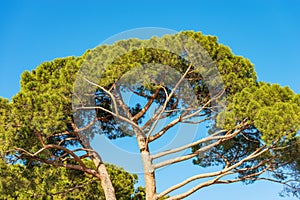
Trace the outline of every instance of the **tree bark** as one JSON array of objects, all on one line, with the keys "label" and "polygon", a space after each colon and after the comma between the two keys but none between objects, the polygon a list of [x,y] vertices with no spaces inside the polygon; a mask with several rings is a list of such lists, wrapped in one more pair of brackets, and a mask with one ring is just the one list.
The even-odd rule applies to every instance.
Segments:
[{"label": "tree bark", "polygon": [[105,198],[108,200],[116,200],[115,191],[111,181],[105,165],[102,161],[100,157],[96,152],[95,154],[97,155],[93,155],[93,159],[92,160],[94,164],[97,168],[98,174],[98,178],[100,179],[101,185],[105,195]]},{"label": "tree bark", "polygon": [[146,188],[146,200],[157,200],[156,190],[156,186],[154,169],[152,165],[152,163],[149,151],[146,149],[142,151],[141,150],[141,154],[144,167],[144,176]]},{"label": "tree bark", "polygon": [[102,160],[101,156],[95,151],[93,149],[90,144],[89,139],[86,137],[81,135],[81,139],[82,145],[86,148],[91,150],[92,151],[88,151],[88,155],[92,160],[92,161],[96,167],[97,172],[98,172],[97,176],[100,180],[101,185],[104,192],[104,193],[106,200],[116,200],[115,191],[108,173],[105,165]]},{"label": "tree bark", "polygon": [[144,168],[144,175],[146,190],[146,200],[157,200],[156,187],[155,174],[155,170],[153,166],[152,161],[149,150],[148,145],[146,142],[146,138],[141,134],[138,134],[138,132],[136,132],[138,145],[140,150],[140,153],[141,155]]}]

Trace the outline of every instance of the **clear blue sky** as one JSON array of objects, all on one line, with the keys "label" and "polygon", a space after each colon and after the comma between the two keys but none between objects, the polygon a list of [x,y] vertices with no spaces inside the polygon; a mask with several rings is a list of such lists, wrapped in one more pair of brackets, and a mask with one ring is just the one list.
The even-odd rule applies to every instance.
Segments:
[{"label": "clear blue sky", "polygon": [[[218,36],[220,42],[229,46],[235,54],[249,58],[254,64],[260,80],[290,86],[295,92],[300,93],[300,42],[299,38],[300,32],[300,0],[258,0],[246,1],[234,0],[196,1],[141,1],[84,1],[68,0],[62,1],[54,0],[41,2],[30,0],[25,1],[1,0],[0,5],[0,96],[11,98],[19,89],[19,77],[24,70],[31,70],[44,61],[51,60],[55,58],[73,55],[80,55],[89,48],[93,48],[110,36],[129,29],[144,27],[160,27],[173,29],[178,31],[183,30],[191,30],[201,31],[206,34]],[[244,187],[239,184],[231,186],[219,186],[204,190],[194,195],[189,199],[209,199],[213,200],[221,198],[234,200],[241,199],[260,199],[269,200],[284,199],[277,196],[277,191],[282,188],[273,184],[262,183]],[[160,180],[170,182],[174,177],[170,176],[168,180]]]}]

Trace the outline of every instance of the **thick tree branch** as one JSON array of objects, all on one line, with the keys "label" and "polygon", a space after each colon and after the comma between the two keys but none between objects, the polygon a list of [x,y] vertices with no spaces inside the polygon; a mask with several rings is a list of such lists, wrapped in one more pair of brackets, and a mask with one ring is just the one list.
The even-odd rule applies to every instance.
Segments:
[{"label": "thick tree branch", "polygon": [[156,159],[160,157],[161,157],[184,150],[200,144],[201,143],[208,142],[208,141],[220,139],[221,138],[216,136],[225,132],[227,131],[225,130],[221,130],[212,134],[208,137],[204,138],[189,144],[183,146],[159,153],[152,156],[152,159]]},{"label": "thick tree branch", "polygon": [[242,131],[242,129],[238,129],[232,133],[222,136],[210,136],[206,138],[202,139],[199,140],[193,143],[171,150],[157,154],[152,157],[153,159],[167,155],[173,153],[184,150],[191,147],[195,146],[206,141],[219,140],[199,149],[193,153],[179,157],[168,160],[154,165],[155,168],[158,168],[166,166],[172,164],[187,160],[192,158],[200,154],[201,153],[205,152],[214,147],[225,141],[230,139],[234,137]]},{"label": "thick tree branch", "polygon": [[[209,186],[216,183],[216,182],[224,176],[225,176],[232,173],[228,172],[226,173],[224,173],[211,180],[200,184],[192,188],[186,192],[178,195],[176,195],[166,199],[167,200],[180,200],[188,196],[202,188]],[[160,194],[159,197],[161,197]]]},{"label": "thick tree branch", "polygon": [[141,111],[131,118],[132,121],[137,122],[148,110],[154,101],[157,96],[158,96],[160,89],[160,88],[156,90],[154,94],[150,97],[150,99]]},{"label": "thick tree branch", "polygon": [[[175,185],[159,194],[158,197],[162,197],[173,191],[182,187],[195,180],[202,179],[202,178],[217,177],[211,180],[200,184],[194,187],[188,191],[182,194],[174,196],[167,199],[181,199],[188,196],[193,193],[202,188],[217,183],[220,178],[226,175],[237,173],[239,171],[231,171],[233,170],[247,161],[255,158],[259,156],[268,150],[270,149],[268,148],[260,148],[254,152],[247,157],[243,159],[235,164],[229,167],[226,167],[222,170],[215,172],[197,175],[191,177],[176,185]],[[254,169],[257,167],[262,166],[265,162],[261,162],[256,166],[252,168]],[[256,174],[252,176],[257,176]]]},{"label": "thick tree branch", "polygon": [[219,145],[222,141],[223,140],[218,140],[220,141],[215,142],[204,147],[200,149],[193,153],[191,153],[187,155],[182,156],[168,160],[155,164],[154,163],[154,168],[156,169],[167,166],[168,165],[174,164],[180,162],[190,159],[202,153],[207,151],[213,147]]},{"label": "thick tree branch", "polygon": [[166,133],[169,129],[173,127],[181,121],[181,116],[179,116],[179,117],[171,122],[159,131],[159,132],[152,136],[148,135],[148,139],[149,137],[148,141],[151,142],[159,138]]}]

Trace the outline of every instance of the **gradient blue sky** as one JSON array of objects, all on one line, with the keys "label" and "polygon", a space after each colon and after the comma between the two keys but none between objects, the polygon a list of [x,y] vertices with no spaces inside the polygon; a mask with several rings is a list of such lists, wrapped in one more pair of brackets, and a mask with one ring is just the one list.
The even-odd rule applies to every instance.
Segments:
[{"label": "gradient blue sky", "polygon": [[[20,74],[25,70],[31,70],[44,61],[51,60],[55,58],[73,55],[78,56],[88,49],[96,46],[110,36],[129,29],[145,27],[160,27],[173,29],[178,31],[183,30],[193,30],[200,31],[206,34],[218,36],[220,42],[229,46],[235,54],[249,58],[255,65],[259,80],[290,86],[295,92],[300,93],[300,81],[298,77],[300,73],[300,41],[298,37],[300,33],[300,0],[258,0],[246,1],[234,0],[196,1],[140,1],[84,1],[69,0],[61,1],[56,0],[48,1],[33,1],[1,0],[0,6],[0,96],[10,98],[19,91]],[[272,200],[293,198],[280,198],[277,194],[281,187],[274,184],[264,183],[259,183],[248,186],[237,184],[230,186],[215,186],[196,193],[190,199],[244,199],[257,199]],[[177,174],[161,181],[170,182]]]}]

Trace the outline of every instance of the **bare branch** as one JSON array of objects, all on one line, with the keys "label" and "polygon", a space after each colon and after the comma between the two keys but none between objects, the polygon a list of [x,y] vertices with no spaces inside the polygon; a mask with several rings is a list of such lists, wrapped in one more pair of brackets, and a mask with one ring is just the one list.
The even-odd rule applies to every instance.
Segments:
[{"label": "bare branch", "polygon": [[237,126],[235,131],[232,134],[229,130],[225,135],[221,136],[217,136],[220,134],[226,132],[225,130],[221,130],[205,138],[199,140],[195,142],[170,150],[163,152],[157,154],[152,156],[152,159],[154,159],[167,155],[178,152],[197,145],[201,143],[202,143],[214,140],[218,140],[218,141],[199,149],[195,152],[188,155],[168,160],[161,163],[156,164],[155,166],[160,167],[171,164],[186,160],[198,155],[203,152],[207,151],[213,147],[216,146],[222,142],[230,139],[234,137],[242,131],[245,124],[244,122]]},{"label": "bare branch", "polygon": [[182,123],[191,124],[199,124],[204,122],[213,118],[212,115],[211,117],[207,117],[201,120],[195,121],[181,121]]},{"label": "bare branch", "polygon": [[176,90],[182,82],[188,73],[192,66],[192,64],[190,64],[185,72],[181,77],[174,87],[169,95],[168,96],[167,92],[164,87],[162,88],[165,90],[166,96],[167,97],[161,110],[159,113],[158,117],[157,118],[151,128],[148,134],[148,138],[151,135],[157,124],[159,119],[160,119],[160,117],[163,113],[164,112],[167,105],[170,100],[174,94]]},{"label": "bare branch", "polygon": [[200,113],[206,108],[207,108],[207,104],[208,106],[212,101],[217,99],[223,95],[225,91],[225,89],[223,90],[218,94],[214,97],[208,100],[200,109],[193,113],[189,115],[185,116],[184,116],[182,120],[185,120],[190,118]]},{"label": "bare branch", "polygon": [[92,85],[93,85],[101,89],[107,93],[111,98],[113,102],[116,112],[117,115],[119,115],[117,107],[116,100],[114,96],[111,92],[107,90],[103,87],[99,85],[88,80],[87,78],[83,77],[84,81],[85,80]]},{"label": "bare branch", "polygon": [[[228,173],[224,173],[209,181],[207,181],[196,186],[187,191],[187,192],[177,195],[171,197],[166,199],[167,200],[180,200],[188,196],[202,188],[209,186],[216,183],[216,182],[224,176],[229,175],[227,174],[231,174],[231,172],[226,172]],[[158,196],[161,197],[161,195]]]},{"label": "bare branch", "polygon": [[[200,149],[193,153],[179,157],[168,160],[155,164],[154,167],[156,169],[169,165],[180,162],[190,159],[202,153],[207,151],[213,147],[219,145],[222,141],[223,140],[218,140],[220,141],[215,142],[204,147]],[[170,151],[172,151],[171,149]]]},{"label": "bare branch", "polygon": [[[224,141],[232,138],[236,135],[235,134],[238,134],[241,130],[238,131],[231,135],[230,134],[227,138],[218,140],[218,141],[201,148],[193,153],[179,157],[164,161],[160,163],[155,164],[154,167],[155,169],[159,168],[176,163],[187,160],[196,156],[199,155],[199,154],[207,151],[213,147],[218,145]],[[245,161],[262,154],[263,153],[267,150],[269,149],[264,146],[259,148],[251,154],[247,158]],[[265,150],[261,150],[265,148]],[[172,151],[171,149],[170,151]]]},{"label": "bare branch", "polygon": [[57,149],[62,150],[71,155],[80,165],[80,166],[85,167],[85,164],[83,162],[75,153],[68,149],[64,147],[58,145],[50,144],[48,145],[46,145],[42,148],[36,152],[35,153],[31,153],[26,150],[22,148],[17,148],[13,150],[24,152],[22,153],[24,153],[33,158],[36,158],[39,154],[48,149]]},{"label": "bare branch", "polygon": [[168,102],[167,101],[167,100],[171,98],[171,96],[169,96],[166,89],[164,88],[166,87],[162,87],[163,91],[164,90],[166,96],[166,102],[165,100],[163,107],[158,110],[157,114],[154,115],[154,117],[152,117],[149,121],[153,119],[154,122],[151,127],[149,131],[148,132],[148,137],[150,137],[157,124],[161,118],[161,116],[163,113],[166,107]]},{"label": "bare branch", "polygon": [[181,121],[181,116],[179,116],[179,117],[171,122],[159,131],[159,132],[152,136],[148,135],[148,139],[149,137],[148,141],[151,142],[159,138],[171,128],[173,127]]},{"label": "bare branch", "polygon": [[207,142],[212,140],[221,139],[217,137],[216,136],[225,132],[227,131],[225,130],[221,130],[216,132],[215,133],[210,135],[210,136],[199,140],[190,144],[188,144],[184,146],[173,149],[156,154],[152,156],[152,159],[157,159],[155,158],[163,157],[163,156],[178,152],[192,147],[197,145],[201,143]]},{"label": "bare branch", "polygon": [[67,141],[75,141],[80,139],[76,137],[72,138],[66,138],[60,141],[58,144],[60,146]]},{"label": "bare branch", "polygon": [[50,136],[46,137],[46,140],[52,137],[67,135],[74,135],[76,133],[84,131],[88,129],[89,128],[98,121],[100,120],[104,120],[107,118],[103,117],[95,117],[91,122],[84,127],[79,129],[78,129],[74,123],[72,123],[72,126],[74,130],[72,131],[63,131],[65,132],[51,134]]},{"label": "bare branch", "polygon": [[[220,170],[220,172],[216,172],[203,174],[196,175],[189,178],[180,183],[169,188],[158,195],[158,197],[162,197],[170,193],[171,192],[180,188],[195,180],[201,179],[204,178],[214,177],[215,176],[223,174],[221,172]],[[233,173],[225,173],[226,175],[231,174]]]},{"label": "bare branch", "polygon": [[[96,177],[98,177],[99,176],[96,170],[92,169],[89,168],[84,165],[80,159],[80,165],[70,164],[63,162],[58,162],[57,158],[57,156],[55,160],[53,160],[50,158],[49,160],[40,158],[41,157],[37,157],[37,154],[42,152],[42,149],[39,151],[33,154],[29,152],[24,149],[20,148],[17,148],[10,151],[19,151],[24,152],[21,154],[25,154],[25,155],[30,157],[33,160],[39,161],[39,162],[51,165],[55,167],[65,167],[65,168],[77,170],[82,171],[88,174],[90,174]],[[78,157],[77,157],[77,158],[81,159]],[[78,161],[77,159],[76,161]],[[19,157],[20,159],[20,156]]]},{"label": "bare branch", "polygon": [[[215,172],[197,175],[194,176],[189,178],[182,182],[176,185],[175,185],[159,194],[158,197],[162,197],[171,192],[186,185],[191,182],[195,180],[201,179],[203,178],[216,177],[216,178],[200,184],[186,192],[182,194],[174,196],[167,199],[181,199],[188,196],[193,193],[202,188],[217,183],[220,178],[226,175],[237,173],[239,171],[230,171],[241,165],[245,162],[249,160],[253,159],[259,156],[268,150],[270,149],[268,148],[260,148],[254,152],[247,157],[243,159],[235,164],[229,167],[226,167],[222,170]],[[262,162],[258,164],[259,165],[252,168],[254,169],[266,163]],[[256,176],[260,174],[256,173],[255,174],[249,175],[250,176]],[[262,173],[266,171],[268,169],[264,169]],[[247,178],[249,176],[245,176],[246,178],[240,180],[243,180]]]},{"label": "bare branch", "polygon": [[33,159],[43,163],[52,165],[56,167],[65,167],[65,168],[77,170],[82,171],[88,174],[90,174],[96,177],[100,177],[99,176],[96,170],[88,168],[84,166],[70,164],[64,163],[59,163],[54,161],[48,160],[46,160],[36,157],[31,158]]},{"label": "bare branch", "polygon": [[152,104],[157,96],[158,96],[160,89],[160,88],[156,90],[154,94],[150,97],[150,99],[141,111],[134,116],[131,120],[135,122],[139,119],[145,114]]},{"label": "bare branch", "polygon": [[[294,182],[292,181],[299,182],[299,180],[294,179],[296,180],[281,181],[275,179],[263,177],[259,178],[254,179],[256,180],[264,180],[273,182],[281,184],[294,189],[295,188],[291,185],[287,183],[292,182]],[[300,191],[300,188],[297,189]]]},{"label": "bare branch", "polygon": [[52,137],[54,137],[66,135],[71,135],[75,133],[71,131],[64,131],[62,132],[56,133],[52,133],[52,134],[46,137],[46,141],[47,140]]},{"label": "bare branch", "polygon": [[188,121],[186,120],[190,118],[196,116],[204,110],[208,104],[209,104],[214,100],[215,100],[221,96],[224,92],[226,90],[222,90],[218,95],[213,98],[212,98],[208,101],[199,109],[197,111],[186,116],[180,116],[176,119],[171,122],[160,131],[154,135],[152,136],[148,135],[149,139],[149,142],[151,142],[159,138],[163,135],[171,128],[180,122],[184,123],[197,124],[198,124],[210,119],[212,117],[208,117],[202,120],[198,121]]},{"label": "bare branch", "polygon": [[104,111],[128,123],[139,130],[139,131],[143,132],[140,127],[129,119],[126,118],[120,115],[118,115],[114,113],[109,110],[106,109],[102,107],[96,106],[92,106],[94,107],[85,107],[75,108],[78,110],[82,109],[83,110],[88,110],[99,109]]}]

